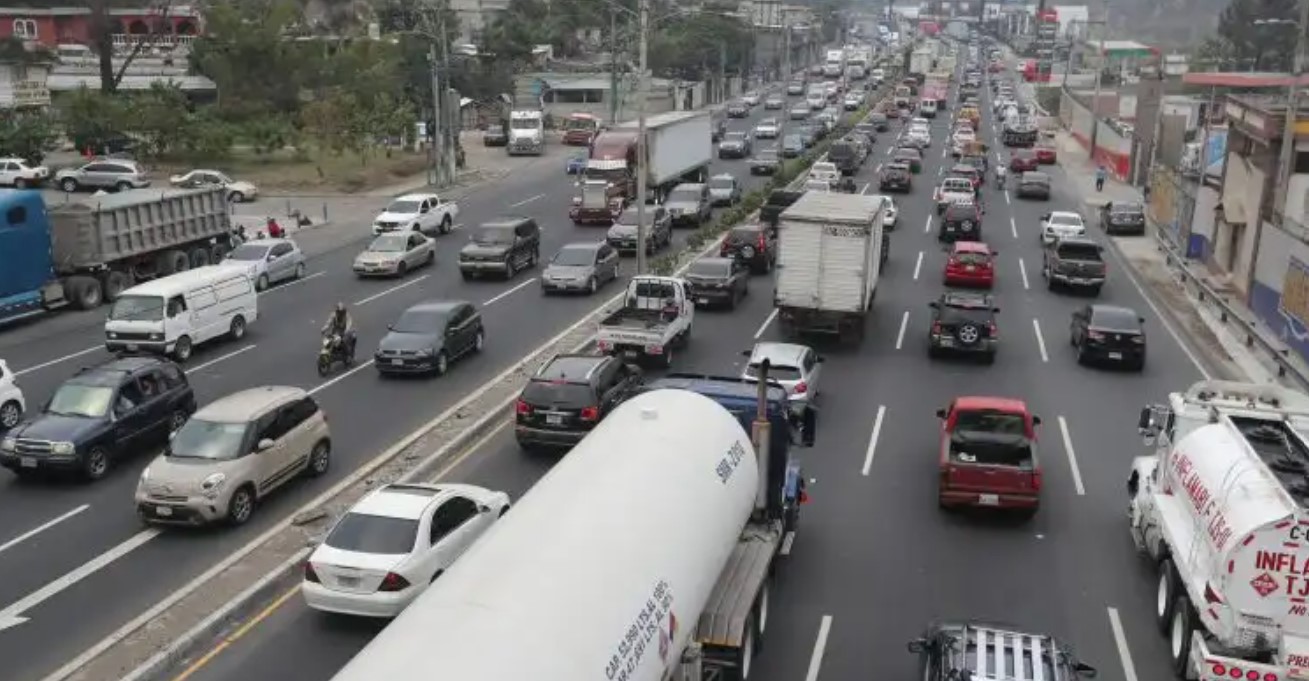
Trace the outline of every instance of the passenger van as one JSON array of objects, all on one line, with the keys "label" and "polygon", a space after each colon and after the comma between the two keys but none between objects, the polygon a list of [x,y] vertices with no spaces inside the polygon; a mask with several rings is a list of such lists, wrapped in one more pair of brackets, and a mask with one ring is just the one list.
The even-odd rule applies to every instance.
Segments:
[{"label": "passenger van", "polygon": [[244,336],[248,325],[257,319],[257,296],[254,284],[245,271],[221,266],[206,266],[153,280],[128,289],[115,301],[105,322],[106,348],[111,352],[166,354],[185,362],[191,355],[195,346],[223,336],[238,340]]},{"label": "passenger van", "polygon": [[921,99],[919,111],[920,115],[927,118],[933,118],[937,115],[938,109],[938,99]]}]

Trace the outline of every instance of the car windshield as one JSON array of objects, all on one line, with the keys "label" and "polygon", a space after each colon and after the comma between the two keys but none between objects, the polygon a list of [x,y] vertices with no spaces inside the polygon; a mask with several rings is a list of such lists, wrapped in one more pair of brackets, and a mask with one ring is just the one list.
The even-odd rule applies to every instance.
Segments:
[{"label": "car windshield", "polygon": [[497,226],[485,225],[478,228],[472,237],[475,243],[486,245],[499,245],[512,244],[514,240],[515,231],[513,226]]},{"label": "car windshield", "polygon": [[536,129],[539,122],[537,119],[516,119],[511,122],[511,128],[521,130],[532,130]]},{"label": "car windshield", "polygon": [[[771,363],[769,369],[768,376],[770,380],[775,380],[784,382],[797,381],[801,379],[802,375],[799,368],[782,364]],[[745,374],[748,378],[757,379],[760,363],[758,362],[752,362],[747,366]]]},{"label": "car windshield", "polygon": [[565,119],[564,126],[566,130],[581,130],[588,131],[596,127],[596,123],[594,119],[572,118]]},{"label": "car windshield", "polygon": [[965,432],[984,432],[997,434],[1018,435],[1026,435],[1026,424],[1024,414],[991,409],[968,409],[966,410],[957,410],[955,414],[955,430]]},{"label": "car windshield", "polygon": [[1049,220],[1049,224],[1057,226],[1082,226],[1082,222],[1079,216],[1068,214],[1053,214]]},{"label": "car windshield", "polygon": [[114,304],[109,313],[109,319],[119,321],[162,321],[164,314],[164,298],[160,296],[122,295]]},{"label": "car windshield", "polygon": [[[637,225],[637,211],[636,207],[631,207],[624,210],[616,222],[620,224],[629,225]],[[645,210],[645,224],[652,225],[655,220],[655,212],[652,208]]]},{"label": "car windshield", "polygon": [[668,202],[697,202],[701,197],[701,192],[698,188],[694,189],[686,188],[678,188],[669,193]]},{"label": "car windshield", "polygon": [[398,333],[427,334],[437,333],[443,329],[449,313],[445,311],[436,311],[424,309],[411,309],[405,311],[393,325],[390,330]]},{"label": "car windshield", "polygon": [[65,383],[58,388],[51,399],[45,411],[49,414],[63,416],[77,416],[93,418],[100,418],[108,413],[114,392],[111,387],[86,385],[75,383]]},{"label": "car windshield", "polygon": [[1114,213],[1139,213],[1143,212],[1143,208],[1141,204],[1137,203],[1115,202],[1111,205],[1110,211]]},{"label": "car windshield", "polygon": [[731,265],[730,261],[722,260],[701,260],[693,263],[689,269],[688,274],[701,277],[723,277],[728,276],[731,272]]},{"label": "car windshield", "polygon": [[227,259],[237,261],[259,261],[264,260],[270,248],[264,245],[248,244],[243,244],[234,249],[227,255]]},{"label": "car windshield", "polygon": [[384,235],[376,238],[369,246],[367,250],[372,252],[391,253],[397,253],[407,251],[408,235]]},{"label": "car windshield", "polygon": [[386,212],[390,213],[405,214],[415,214],[419,212],[421,204],[419,201],[409,200],[398,200],[393,202],[387,207]]},{"label": "car windshield", "polygon": [[248,424],[214,422],[192,417],[178,430],[169,443],[167,455],[171,457],[216,460],[227,460],[234,459],[249,452],[245,446]]},{"label": "car windshield", "polygon": [[724,141],[729,142],[743,142],[747,139],[745,133],[741,132],[730,132],[725,135]]},{"label": "car windshield", "polygon": [[563,266],[584,266],[593,264],[595,261],[595,254],[594,249],[587,247],[586,248],[578,247],[571,248],[565,247],[558,252],[551,261],[552,264]]},{"label": "car windshield", "polygon": [[735,188],[735,180],[731,178],[711,178],[708,185],[712,189],[729,190]]},{"label": "car windshield", "polygon": [[1093,312],[1091,322],[1093,326],[1124,331],[1138,331],[1141,327],[1139,317],[1135,311],[1129,309],[1109,308],[1093,308]]},{"label": "car windshield", "polygon": [[406,555],[412,552],[418,532],[419,524],[418,520],[373,515],[353,512],[348,512],[324,539],[324,544],[332,548],[350,552],[383,555]]}]

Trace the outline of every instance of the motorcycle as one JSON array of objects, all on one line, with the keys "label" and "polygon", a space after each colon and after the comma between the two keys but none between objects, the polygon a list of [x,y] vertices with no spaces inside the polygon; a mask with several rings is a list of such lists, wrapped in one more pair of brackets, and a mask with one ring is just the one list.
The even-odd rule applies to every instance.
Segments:
[{"label": "motorcycle", "polygon": [[1007,174],[1002,168],[997,168],[997,171],[995,175],[995,184],[996,188],[1001,190],[1005,189],[1006,178]]},{"label": "motorcycle", "polygon": [[355,364],[354,347],[346,347],[347,343],[341,334],[324,334],[317,360],[317,370],[320,376],[327,376],[338,362],[347,368]]}]

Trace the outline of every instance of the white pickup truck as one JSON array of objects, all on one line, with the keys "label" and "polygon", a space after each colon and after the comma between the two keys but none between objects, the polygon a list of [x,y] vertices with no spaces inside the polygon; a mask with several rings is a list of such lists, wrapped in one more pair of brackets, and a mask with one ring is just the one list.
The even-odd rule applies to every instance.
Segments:
[{"label": "white pickup truck", "polygon": [[935,191],[934,200],[936,204],[937,214],[943,213],[950,204],[961,201],[973,202],[975,195],[975,190],[971,181],[965,178],[951,177],[953,178],[945,178]]},{"label": "white pickup truck", "polygon": [[417,231],[429,236],[440,234],[449,234],[459,216],[459,205],[455,202],[446,200],[436,194],[423,193],[403,195],[394,199],[386,209],[375,218],[372,227],[373,234],[396,231]]},{"label": "white pickup truck", "polygon": [[652,276],[639,276],[633,278],[628,285],[623,306],[600,321],[597,336],[597,346],[600,351],[635,361],[643,358],[656,359],[665,367],[672,367],[674,346],[689,343],[695,311],[694,301],[689,299],[684,281],[674,277]]}]

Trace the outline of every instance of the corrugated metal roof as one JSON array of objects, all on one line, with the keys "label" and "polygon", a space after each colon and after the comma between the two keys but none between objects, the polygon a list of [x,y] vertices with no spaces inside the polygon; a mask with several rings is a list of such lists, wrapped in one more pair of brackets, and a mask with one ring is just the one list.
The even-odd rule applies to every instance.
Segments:
[{"label": "corrugated metal roof", "polygon": [[[127,74],[122,79],[119,85],[119,89],[128,91],[149,89],[156,83],[175,86],[184,91],[195,92],[216,91],[217,87],[213,81],[203,76],[147,76]],[[84,87],[90,90],[100,90],[100,76],[88,74],[50,74],[45,85],[50,91],[59,92],[75,91]]]},{"label": "corrugated metal roof", "polygon": [[785,219],[799,219],[850,222],[871,220],[884,203],[885,197],[878,195],[852,194],[816,191],[808,191],[782,214]]}]

